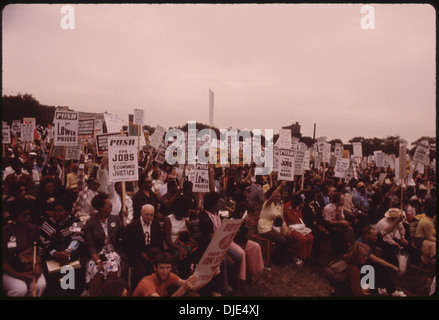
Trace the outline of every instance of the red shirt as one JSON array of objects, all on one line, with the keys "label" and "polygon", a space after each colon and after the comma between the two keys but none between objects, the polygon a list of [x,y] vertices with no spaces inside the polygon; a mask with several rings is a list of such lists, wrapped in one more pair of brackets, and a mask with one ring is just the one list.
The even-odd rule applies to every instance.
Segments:
[{"label": "red shirt", "polygon": [[283,212],[285,223],[288,225],[295,224],[299,224],[303,223],[299,220],[302,219],[302,212],[296,208],[295,208],[291,206],[291,202],[287,202],[283,207]]}]

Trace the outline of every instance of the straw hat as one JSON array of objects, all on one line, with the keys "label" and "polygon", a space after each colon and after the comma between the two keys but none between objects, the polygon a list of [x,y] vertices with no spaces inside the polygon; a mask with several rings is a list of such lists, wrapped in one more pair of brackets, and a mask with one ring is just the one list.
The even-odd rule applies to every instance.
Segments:
[{"label": "straw hat", "polygon": [[384,216],[387,218],[398,218],[401,214],[401,210],[397,208],[390,208],[385,214]]},{"label": "straw hat", "polygon": [[364,186],[365,186],[365,183],[364,182],[361,182],[357,183],[357,189],[359,189]]}]

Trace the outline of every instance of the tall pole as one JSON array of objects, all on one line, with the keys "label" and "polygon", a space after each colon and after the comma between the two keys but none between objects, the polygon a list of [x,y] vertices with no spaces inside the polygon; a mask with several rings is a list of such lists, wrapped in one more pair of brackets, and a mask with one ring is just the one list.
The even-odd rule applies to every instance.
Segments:
[{"label": "tall pole", "polygon": [[316,129],[316,123],[314,123],[313,137],[313,141],[315,139]]}]

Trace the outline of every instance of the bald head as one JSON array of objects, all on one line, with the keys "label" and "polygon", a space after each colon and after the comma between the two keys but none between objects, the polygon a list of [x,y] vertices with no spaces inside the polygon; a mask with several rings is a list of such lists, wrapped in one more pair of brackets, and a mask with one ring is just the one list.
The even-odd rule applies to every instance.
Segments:
[{"label": "bald head", "polygon": [[149,225],[152,221],[154,217],[155,209],[151,204],[146,204],[142,206],[141,213],[141,219],[142,219],[144,223]]}]

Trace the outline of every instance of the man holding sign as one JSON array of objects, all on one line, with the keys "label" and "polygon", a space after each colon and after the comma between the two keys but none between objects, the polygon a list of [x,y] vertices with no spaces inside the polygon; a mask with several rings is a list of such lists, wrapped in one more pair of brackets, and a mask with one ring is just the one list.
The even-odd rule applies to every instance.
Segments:
[{"label": "man holding sign", "polygon": [[[184,280],[172,272],[172,267],[173,259],[172,255],[166,252],[162,252],[157,255],[153,268],[155,272],[152,274],[143,278],[136,288],[133,294],[134,297],[165,297],[170,296],[174,297],[189,296],[199,296],[194,292],[197,286],[197,277],[194,275],[190,276],[187,280]],[[171,294],[170,291],[174,287],[179,288]]]}]

